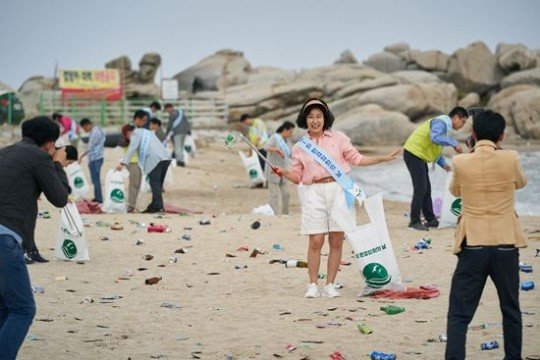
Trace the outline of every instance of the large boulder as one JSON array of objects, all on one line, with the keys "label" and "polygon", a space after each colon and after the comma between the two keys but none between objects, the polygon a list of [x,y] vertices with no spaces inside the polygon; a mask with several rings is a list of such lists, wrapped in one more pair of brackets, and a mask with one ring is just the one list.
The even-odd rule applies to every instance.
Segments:
[{"label": "large boulder", "polygon": [[413,64],[419,69],[429,71],[436,71],[447,72],[450,56],[438,50],[421,51],[417,50],[410,50],[399,54],[409,65]]},{"label": "large boulder", "polygon": [[254,116],[261,116],[268,118],[277,119],[287,115],[286,111],[297,111],[305,100],[310,97],[322,97],[323,93],[321,85],[315,82],[304,80],[300,80],[289,84],[263,84],[255,83],[236,86],[228,89],[224,100],[229,104],[229,116],[230,120],[235,120],[243,113],[249,113]]},{"label": "large boulder", "polygon": [[459,100],[458,105],[466,108],[475,107],[479,105],[480,103],[480,96],[476,93],[472,92],[467,94],[463,97],[463,98]]},{"label": "large boulder", "polygon": [[537,63],[537,54],[523,45],[518,44],[502,54],[498,59],[499,64],[506,72],[511,72],[529,69],[536,67]]},{"label": "large boulder", "polygon": [[105,68],[110,69],[118,69],[124,85],[131,83],[136,80],[137,76],[137,71],[132,70],[132,66],[131,61],[127,56],[124,55],[117,58],[111,60],[105,64]]},{"label": "large boulder", "polygon": [[[417,120],[424,116],[445,113],[449,111],[457,102],[457,89],[453,84],[441,83],[420,83],[415,85],[403,84],[371,90],[360,94],[355,98],[349,99],[349,105],[353,102],[358,105],[373,104],[377,104],[387,110],[400,112],[406,115],[413,120]],[[337,104],[340,106],[345,106],[345,104]]]},{"label": "large boulder", "polygon": [[296,75],[294,70],[285,70],[280,68],[272,67],[258,67],[253,69],[249,75],[247,83],[261,83],[265,84],[286,83],[293,81]]},{"label": "large boulder", "polygon": [[491,97],[486,107],[502,114],[505,118],[508,125],[514,126],[513,118],[512,120],[511,116],[511,108],[515,102],[515,97],[520,93],[524,92],[528,93],[538,88],[534,86],[526,84],[522,84],[520,85],[516,85],[505,88]]},{"label": "large boulder", "polygon": [[362,92],[377,88],[389,86],[398,84],[398,80],[394,77],[386,74],[382,74],[379,76],[373,77],[367,77],[363,79],[359,80],[354,80],[350,82],[345,85],[339,90],[332,94],[334,98],[343,98],[349,96],[353,94]]},{"label": "large boulder", "polygon": [[[367,80],[376,80],[387,75],[368,66],[356,64],[337,64],[339,65],[328,66],[311,69],[300,72],[296,81],[310,81],[319,83],[322,86],[325,96],[335,98],[338,91],[345,88]],[[354,92],[356,90],[348,90],[347,93]],[[343,94],[339,96],[344,96]]]},{"label": "large boulder", "polygon": [[393,54],[397,55],[410,49],[410,47],[407,43],[403,42],[399,42],[386,46],[384,49],[385,52],[393,53]]},{"label": "large boulder", "polygon": [[513,73],[505,77],[501,82],[501,87],[504,88],[520,84],[529,84],[533,85],[540,86],[540,68],[535,68],[533,69],[525,70]]},{"label": "large boulder", "polygon": [[399,80],[401,83],[406,84],[429,83],[442,83],[443,81],[437,76],[429,72],[424,71],[420,70],[407,70],[403,71],[393,72],[391,75]]},{"label": "large boulder", "polygon": [[242,52],[230,50],[221,50],[207,57],[200,61],[195,65],[175,75],[174,78],[178,80],[179,86],[179,90],[185,90],[190,92],[205,91],[213,91],[220,90],[238,85],[244,84],[248,81],[249,75],[252,69],[250,64]]},{"label": "large boulder", "polygon": [[540,139],[540,88],[534,88],[526,91],[519,92],[513,97],[513,101],[510,107],[510,116],[513,121],[516,132],[524,139]]},{"label": "large boulder", "polygon": [[137,76],[137,82],[141,84],[154,84],[154,80],[158,69],[161,64],[161,56],[157,53],[145,53],[139,63],[139,70]]},{"label": "large boulder", "polygon": [[402,145],[410,134],[415,129],[415,125],[410,122],[408,117],[402,113],[386,110],[375,104],[370,104],[352,109],[336,119],[336,122],[333,128],[344,132],[349,136],[354,144],[361,145]]},{"label": "large boulder", "polygon": [[339,58],[333,63],[335,64],[358,64],[358,61],[354,55],[351,50],[347,49],[341,53]]},{"label": "large boulder", "polygon": [[454,84],[448,83],[419,83],[417,85],[423,93],[427,103],[427,106],[425,110],[425,115],[436,115],[450,112],[453,107],[457,104],[458,98],[458,91]]},{"label": "large boulder", "polygon": [[378,70],[386,73],[390,73],[406,69],[406,63],[401,57],[390,52],[385,51],[372,55],[363,63]]},{"label": "large boulder", "polygon": [[155,98],[159,97],[159,86],[155,84],[151,83],[130,83],[125,86],[124,91],[125,95],[129,98]]},{"label": "large boulder", "polygon": [[502,78],[503,74],[496,57],[483,42],[476,42],[471,44],[466,48],[460,49],[453,54],[450,59],[448,68],[449,80],[455,84],[461,91],[470,92],[476,92],[482,95],[486,93],[497,86]]},{"label": "large boulder", "polygon": [[57,83],[56,79],[42,76],[33,76],[23,82],[18,91],[19,92],[18,96],[23,104],[26,118],[31,118],[39,115],[40,92],[51,91],[57,89]]}]

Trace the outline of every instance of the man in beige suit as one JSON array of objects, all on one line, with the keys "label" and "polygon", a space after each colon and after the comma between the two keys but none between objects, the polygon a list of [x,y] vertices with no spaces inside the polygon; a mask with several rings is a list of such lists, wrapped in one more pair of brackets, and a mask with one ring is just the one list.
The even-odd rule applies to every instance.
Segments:
[{"label": "man in beige suit", "polygon": [[452,280],[448,313],[446,359],[464,359],[467,327],[473,317],[478,305],[488,276],[492,279],[497,289],[503,320],[505,360],[521,359],[522,335],[522,323],[519,302],[519,255],[518,248],[527,246],[514,208],[514,200],[515,190],[523,188],[527,181],[520,164],[518,152],[499,149],[504,136],[505,120],[500,114],[487,110],[475,116],[473,122],[473,137],[478,141],[472,153],[455,156],[453,162],[453,177],[450,190],[454,195],[462,198],[462,212],[456,232],[454,253],[458,255],[458,262]]}]

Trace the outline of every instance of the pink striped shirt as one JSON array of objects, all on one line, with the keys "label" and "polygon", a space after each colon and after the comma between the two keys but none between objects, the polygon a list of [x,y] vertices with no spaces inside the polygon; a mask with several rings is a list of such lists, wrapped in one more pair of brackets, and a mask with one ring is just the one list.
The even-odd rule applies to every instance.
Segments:
[{"label": "pink striped shirt", "polygon": [[[348,173],[352,170],[350,164],[358,166],[364,157],[355,149],[350,140],[344,133],[337,131],[325,130],[318,142],[308,134],[305,134],[337,162],[344,172]],[[291,171],[298,175],[302,184],[308,185],[317,180],[331,176],[324,167],[317,163],[315,159],[307,153],[296,144],[292,150],[291,160],[292,164]]]}]

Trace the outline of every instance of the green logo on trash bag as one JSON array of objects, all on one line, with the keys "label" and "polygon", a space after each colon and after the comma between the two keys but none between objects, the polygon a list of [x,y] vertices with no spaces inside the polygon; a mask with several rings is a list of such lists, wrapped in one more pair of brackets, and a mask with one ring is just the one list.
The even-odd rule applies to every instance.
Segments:
[{"label": "green logo on trash bag", "polygon": [[387,269],[382,265],[378,263],[369,263],[364,267],[363,271],[363,275],[366,279],[366,283],[370,286],[374,288],[380,288],[387,284],[391,282],[391,277],[388,273]]},{"label": "green logo on trash bag", "polygon": [[113,189],[115,190],[112,190],[110,195],[112,202],[119,203],[123,203],[125,198],[124,193],[122,190],[118,189]]},{"label": "green logo on trash bag", "polygon": [[253,169],[252,169],[250,170],[249,171],[249,175],[251,179],[253,179],[257,178],[258,174],[257,170]]},{"label": "green logo on trash bag", "polygon": [[66,258],[70,259],[74,258],[77,254],[77,248],[75,244],[72,240],[68,239],[65,239],[62,245],[62,250]]},{"label": "green logo on trash bag", "polygon": [[84,180],[80,177],[75,177],[74,180],[74,186],[77,188],[82,188],[84,185]]},{"label": "green logo on trash bag", "polygon": [[452,202],[451,207],[451,209],[450,210],[453,215],[458,216],[461,214],[462,206],[462,202],[461,198],[457,198]]}]

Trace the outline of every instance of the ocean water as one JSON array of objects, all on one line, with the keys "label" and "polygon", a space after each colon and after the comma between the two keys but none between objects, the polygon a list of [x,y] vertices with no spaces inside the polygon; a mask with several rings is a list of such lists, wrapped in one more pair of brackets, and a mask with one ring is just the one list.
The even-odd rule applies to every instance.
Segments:
[{"label": "ocean water", "polygon": [[[412,195],[412,185],[410,176],[403,160],[399,159],[393,162],[365,167],[354,167],[352,175],[368,196],[375,193],[382,191],[385,199],[406,202],[410,202]],[[522,166],[528,178],[528,183],[526,187],[516,192],[516,210],[519,215],[540,215],[540,152],[531,152],[527,153],[522,153],[520,156]],[[430,173],[432,188],[432,197],[442,197],[443,191],[446,181],[446,176],[450,176],[444,170],[437,166]]]}]

